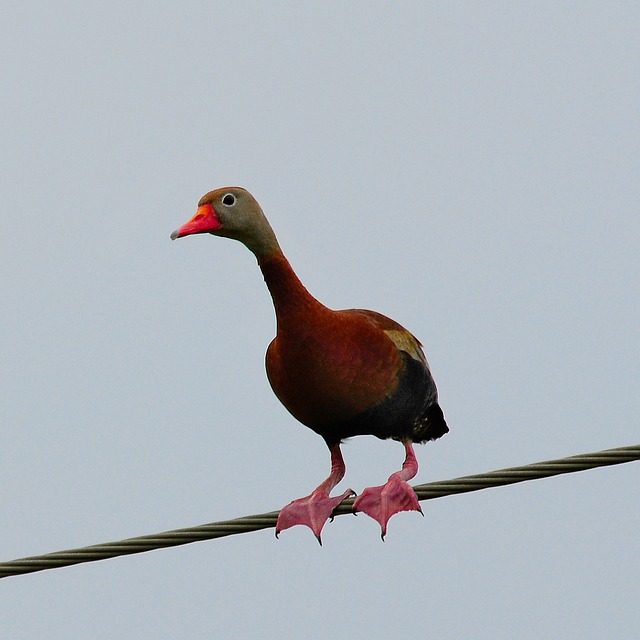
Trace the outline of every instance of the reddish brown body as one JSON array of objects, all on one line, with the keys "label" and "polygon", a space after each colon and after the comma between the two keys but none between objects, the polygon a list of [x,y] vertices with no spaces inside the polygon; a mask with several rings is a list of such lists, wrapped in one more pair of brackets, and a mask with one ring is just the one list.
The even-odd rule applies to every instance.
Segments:
[{"label": "reddish brown body", "polygon": [[[297,280],[284,258],[261,265],[267,283],[276,303],[277,323],[277,336],[269,346],[266,358],[267,373],[275,393],[291,413],[306,426],[318,426],[347,420],[380,402],[397,386],[399,369],[402,363],[399,353],[389,338],[362,314],[346,311],[338,312],[330,310],[316,301],[300,287],[295,293],[293,287]],[[284,296],[281,282],[289,279]]]},{"label": "reddish brown body", "polygon": [[[368,434],[380,437],[421,442],[439,437],[448,430],[438,406],[436,388],[417,340],[398,323],[378,313],[362,310],[333,311],[320,303],[307,292],[284,257],[279,256],[259,262],[274,301],[278,325],[276,337],[268,348],[266,359],[267,375],[274,391],[286,408],[301,422],[323,436],[329,445],[351,436]],[[398,348],[399,335],[415,355]]]}]

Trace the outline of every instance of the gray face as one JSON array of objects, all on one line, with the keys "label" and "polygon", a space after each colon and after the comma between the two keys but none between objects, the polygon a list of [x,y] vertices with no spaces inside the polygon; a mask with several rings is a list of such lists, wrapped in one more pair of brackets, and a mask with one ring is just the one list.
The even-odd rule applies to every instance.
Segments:
[{"label": "gray face", "polygon": [[280,252],[278,244],[274,233],[257,201],[248,191],[239,187],[225,187],[208,193],[200,199],[199,206],[211,204],[221,224],[220,228],[210,232],[214,235],[235,239],[246,245],[257,257],[261,257]]}]

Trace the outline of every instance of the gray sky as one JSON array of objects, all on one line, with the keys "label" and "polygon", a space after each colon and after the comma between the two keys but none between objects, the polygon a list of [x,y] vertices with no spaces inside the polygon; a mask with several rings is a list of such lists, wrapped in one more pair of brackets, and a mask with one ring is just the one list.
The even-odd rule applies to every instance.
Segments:
[{"label": "gray sky", "polygon": [[[421,483],[638,442],[640,169],[639,8],[636,2],[285,3],[55,3],[5,2],[0,25],[3,233],[0,332],[0,448],[1,560],[5,560],[277,509],[311,489],[328,474],[329,456],[320,437],[295,422],[271,394],[262,360],[275,326],[270,300],[252,255],[238,243],[202,236],[170,243],[169,233],[191,216],[202,193],[230,183],[248,187],[263,205],[292,264],[309,289],[328,306],[372,308],[396,318],[424,342],[452,433],[418,450]],[[414,513],[394,517],[384,544],[373,519],[341,517],[324,529],[324,548],[301,526],[274,538],[273,530],[0,581],[0,624],[7,639],[253,637],[288,639],[422,637],[453,638],[636,637],[640,566],[639,465],[632,464],[424,503],[425,519]],[[349,473],[339,489],[381,484],[403,459],[399,444],[358,437],[344,447]]]}]

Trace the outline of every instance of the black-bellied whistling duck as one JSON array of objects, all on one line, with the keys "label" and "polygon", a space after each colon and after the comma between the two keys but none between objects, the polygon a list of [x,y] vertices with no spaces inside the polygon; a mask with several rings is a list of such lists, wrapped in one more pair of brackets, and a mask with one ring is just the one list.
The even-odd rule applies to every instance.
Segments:
[{"label": "black-bellied whistling duck", "polygon": [[317,301],[301,283],[282,252],[275,235],[260,206],[250,193],[240,187],[227,187],[209,192],[200,200],[196,215],[171,235],[172,239],[199,233],[207,233],[239,240],[255,255],[273,300],[277,321],[277,334],[266,352],[266,371],[274,393],[293,416],[324,438],[331,452],[331,474],[308,496],[294,501],[282,509],[277,520],[276,533],[299,523],[310,527],[319,541],[324,524],[339,503],[355,493],[350,489],[335,498],[328,495],[344,476],[346,468],[340,449],[341,440],[358,435],[373,435],[382,439],[392,438],[405,444],[406,458],[401,470],[391,475],[385,485],[366,489],[354,502],[354,512],[361,511],[378,521],[384,538],[389,518],[399,511],[421,510],[415,493],[408,483],[418,472],[418,463],[411,444],[435,440],[449,431],[438,401],[436,386],[419,341],[398,323],[376,312],[356,309],[333,311]]}]

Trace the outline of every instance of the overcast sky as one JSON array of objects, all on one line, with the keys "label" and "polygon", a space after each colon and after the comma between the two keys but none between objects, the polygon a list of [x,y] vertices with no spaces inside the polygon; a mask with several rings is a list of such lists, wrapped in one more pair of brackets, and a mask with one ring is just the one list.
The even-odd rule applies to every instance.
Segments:
[{"label": "overcast sky", "polygon": [[[635,2],[192,2],[22,2],[5,1],[0,22],[3,233],[0,330],[0,560],[6,560],[273,510],[310,491],[329,471],[324,441],[294,420],[272,395],[264,371],[264,352],[276,328],[270,299],[252,255],[238,243],[203,235],[171,243],[169,233],[191,216],[202,193],[230,183],[247,187],[261,203],[294,267],[311,292],[329,306],[374,308],[398,320],[424,342],[451,433],[418,449],[420,483],[638,443],[640,168],[640,5]],[[631,638],[637,635],[640,564],[639,467],[637,463],[425,502],[425,519],[412,512],[393,517],[384,544],[373,519],[342,516],[325,527],[323,548],[300,526],[276,538],[271,530],[0,581],[0,629],[3,639],[302,638]],[[340,490],[381,484],[403,459],[402,446],[368,437],[352,439],[343,449],[349,470]]]}]

